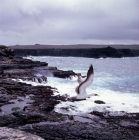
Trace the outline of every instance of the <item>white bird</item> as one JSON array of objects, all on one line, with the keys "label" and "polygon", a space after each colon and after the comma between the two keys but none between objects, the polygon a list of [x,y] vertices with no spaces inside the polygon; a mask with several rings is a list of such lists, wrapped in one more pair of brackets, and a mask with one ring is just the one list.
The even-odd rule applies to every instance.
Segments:
[{"label": "white bird", "polygon": [[94,76],[94,72],[92,64],[89,68],[89,70],[88,70],[86,79],[83,81],[81,79],[81,75],[78,75],[78,80],[77,80],[79,84],[76,88],[75,90],[77,94],[76,99],[84,99],[88,98],[92,96],[94,96],[94,94],[87,94],[86,92],[86,88],[90,85],[92,84]]},{"label": "white bird", "polygon": [[77,75],[78,78],[77,81],[80,85],[83,81],[81,74],[80,73],[78,74]]}]

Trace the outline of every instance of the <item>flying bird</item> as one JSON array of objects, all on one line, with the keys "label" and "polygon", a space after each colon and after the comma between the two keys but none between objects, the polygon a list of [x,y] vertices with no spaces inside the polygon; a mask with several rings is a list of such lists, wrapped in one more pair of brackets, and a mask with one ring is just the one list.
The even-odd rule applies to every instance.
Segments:
[{"label": "flying bird", "polygon": [[75,90],[77,94],[76,99],[85,99],[90,97],[94,95],[95,94],[87,94],[86,92],[86,88],[90,85],[92,84],[94,76],[94,70],[92,64],[89,68],[89,70],[88,70],[86,79],[83,81],[82,82],[81,74],[76,75],[78,76],[77,82],[78,80],[79,85],[77,86]]}]

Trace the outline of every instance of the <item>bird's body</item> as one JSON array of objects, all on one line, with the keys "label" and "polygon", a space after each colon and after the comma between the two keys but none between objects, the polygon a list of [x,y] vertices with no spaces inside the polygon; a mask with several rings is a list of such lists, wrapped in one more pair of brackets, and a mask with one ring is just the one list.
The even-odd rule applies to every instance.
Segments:
[{"label": "bird's body", "polygon": [[80,85],[84,80],[82,78],[81,74],[77,74],[78,79],[77,80],[77,81]]}]

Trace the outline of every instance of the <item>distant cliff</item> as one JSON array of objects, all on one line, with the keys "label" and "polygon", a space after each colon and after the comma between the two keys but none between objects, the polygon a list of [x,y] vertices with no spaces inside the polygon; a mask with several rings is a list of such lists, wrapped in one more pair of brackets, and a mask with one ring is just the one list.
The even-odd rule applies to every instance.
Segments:
[{"label": "distant cliff", "polygon": [[131,49],[117,49],[107,46],[109,47],[103,48],[89,48],[83,49],[85,48],[75,49],[63,49],[57,48],[49,49],[51,48],[41,49],[15,49],[14,53],[15,53],[16,56],[30,56],[28,55],[37,56],[66,56],[81,57],[98,58],[105,58],[110,57],[114,58],[129,57],[135,57],[139,56],[139,50]]}]

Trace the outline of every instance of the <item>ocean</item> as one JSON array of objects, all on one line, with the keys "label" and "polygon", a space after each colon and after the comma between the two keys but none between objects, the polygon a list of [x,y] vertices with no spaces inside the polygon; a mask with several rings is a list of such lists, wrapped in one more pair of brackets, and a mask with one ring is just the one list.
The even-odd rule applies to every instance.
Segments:
[{"label": "ocean", "polygon": [[[74,57],[59,57],[45,56],[37,57],[31,56],[33,57],[26,57],[27,59],[31,59],[35,61],[47,62],[49,66],[57,67],[58,69],[65,70],[72,70],[77,73],[81,73],[82,75],[86,75],[90,65],[92,64],[94,68],[94,80],[92,84],[87,88],[87,93],[89,94],[93,93],[99,96],[93,96],[83,101],[77,101],[73,102],[67,101],[63,101],[55,106],[55,111],[63,114],[78,115],[88,114],[93,111],[106,112],[111,112],[108,114],[117,115],[121,115],[125,113],[134,113],[139,112],[139,57],[125,58],[116,58],[96,59],[92,58]],[[48,85],[57,88],[57,92],[54,93],[54,96],[58,95],[67,95],[71,97],[76,95],[75,89],[78,85],[77,78],[76,76],[71,78],[66,79],[58,78],[54,77],[52,73],[43,73],[44,76],[48,77],[48,82],[40,85]],[[100,100],[105,102],[105,104],[97,104],[93,101]],[[40,84],[36,82],[25,82],[30,83],[35,86]],[[43,74],[39,72],[38,75],[42,75]]]}]

